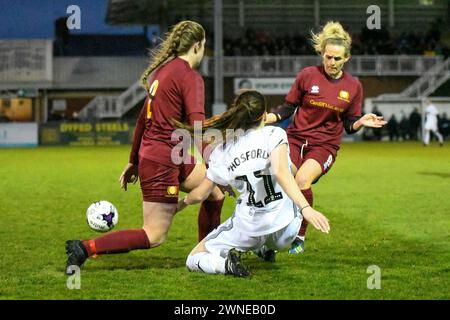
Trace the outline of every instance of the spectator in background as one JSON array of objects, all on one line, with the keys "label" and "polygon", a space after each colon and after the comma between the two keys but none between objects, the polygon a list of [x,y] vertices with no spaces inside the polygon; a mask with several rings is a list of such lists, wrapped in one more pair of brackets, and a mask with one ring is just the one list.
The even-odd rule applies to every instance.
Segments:
[{"label": "spectator in background", "polygon": [[448,118],[446,113],[443,113],[442,117],[440,117],[439,126],[439,131],[440,131],[442,135],[444,140],[446,140],[447,136],[449,136],[450,132],[450,121]]},{"label": "spectator in background", "polygon": [[52,110],[48,118],[49,121],[63,121],[64,119],[64,113],[53,110]]},{"label": "spectator in background", "polygon": [[[375,140],[381,141],[382,137],[382,128],[378,128],[374,127],[373,129],[372,127],[373,135]],[[374,114],[379,117],[383,118],[383,116],[381,112],[379,110],[377,106],[374,106],[373,111],[372,109],[372,114]]]},{"label": "spectator in background", "polygon": [[390,141],[398,141],[399,137],[399,129],[398,127],[399,125],[395,115],[393,113],[387,124],[387,127]]},{"label": "spectator in background", "polygon": [[410,135],[409,137],[410,131],[409,121],[405,113],[402,109],[401,114],[401,119],[399,124],[400,134],[401,137],[403,141],[406,141],[410,139]]},{"label": "spectator in background", "polygon": [[70,117],[70,121],[74,121],[76,122],[80,121],[79,117],[79,113],[76,111],[75,110],[72,114],[71,119]]},{"label": "spectator in background", "polygon": [[245,79],[241,80],[238,84],[238,89],[241,90],[248,90],[253,88],[252,82],[251,81],[247,79]]},{"label": "spectator in background", "polygon": [[[450,49],[441,42],[439,22],[435,22],[428,30],[424,29],[425,32],[403,32],[399,34],[390,33],[387,29],[383,28],[374,30],[370,30],[365,27],[361,30],[360,34],[354,37],[353,48],[353,54],[363,55],[390,54],[412,54],[441,55],[448,56],[450,53]],[[315,51],[312,51],[304,34],[296,33],[292,31],[287,34],[281,34],[269,31],[247,29],[240,35],[231,36],[226,34],[224,38],[224,54],[227,56],[240,56],[263,55],[267,54],[271,56],[283,55],[287,56],[292,55],[313,55]],[[214,43],[211,40],[209,44]]]},{"label": "spectator in background", "polygon": [[419,134],[421,127],[421,116],[416,107],[412,112],[409,117],[410,137],[411,140],[415,140],[415,141],[419,140]]}]

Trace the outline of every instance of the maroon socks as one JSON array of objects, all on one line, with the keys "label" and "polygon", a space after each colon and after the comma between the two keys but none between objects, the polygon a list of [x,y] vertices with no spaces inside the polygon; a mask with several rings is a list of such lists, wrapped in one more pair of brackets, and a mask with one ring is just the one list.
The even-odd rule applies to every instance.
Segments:
[{"label": "maroon socks", "polygon": [[198,240],[200,241],[213,230],[220,225],[220,219],[221,211],[224,201],[224,199],[215,201],[213,200],[205,200],[202,204],[198,216]]},{"label": "maroon socks", "polygon": [[83,241],[83,245],[84,245],[89,256],[100,254],[108,254],[130,252],[128,251],[139,249],[150,249],[150,243],[147,235],[144,229],[131,229],[129,230],[125,230],[113,232],[107,234],[94,239],[93,240]]},{"label": "maroon socks", "polygon": [[[313,195],[312,190],[310,187],[309,189],[301,190],[304,196],[312,208],[313,204]],[[298,234],[301,237],[305,237],[306,232],[308,224],[308,223],[304,218],[302,221],[302,224]]]}]

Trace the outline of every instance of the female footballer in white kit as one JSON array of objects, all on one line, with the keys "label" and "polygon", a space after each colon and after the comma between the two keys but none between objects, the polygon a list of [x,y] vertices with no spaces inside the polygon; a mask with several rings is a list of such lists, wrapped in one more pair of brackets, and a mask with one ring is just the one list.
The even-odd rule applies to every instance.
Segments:
[{"label": "female footballer in white kit", "polygon": [[[206,199],[216,185],[223,186],[231,185],[240,192],[233,215],[204,238],[191,252],[187,259],[186,264],[189,270],[215,274],[232,274],[236,276],[250,276],[249,270],[240,261],[240,252],[254,251],[266,260],[270,260],[264,253],[289,247],[297,235],[303,218],[310,222],[314,227],[323,232],[328,233],[330,228],[327,218],[322,214],[311,207],[296,184],[291,168],[287,135],[283,129],[270,126],[264,127],[267,105],[264,97],[258,91],[245,91],[236,98],[234,103],[228,111],[207,120],[203,124],[203,132],[212,128],[220,130],[224,137],[226,129],[241,130],[241,134],[232,139],[226,138],[226,142],[215,147],[210,156],[207,174],[201,184],[187,195],[179,207],[200,202]],[[192,132],[192,128],[178,123],[178,127],[187,128]]]},{"label": "female footballer in white kit", "polygon": [[423,140],[424,146],[428,146],[430,143],[430,133],[432,132],[438,139],[440,146],[442,146],[444,141],[442,136],[438,130],[438,111],[435,105],[431,103],[431,101],[426,99],[425,104],[426,102],[426,107],[425,112],[426,118],[424,128],[424,136]]}]

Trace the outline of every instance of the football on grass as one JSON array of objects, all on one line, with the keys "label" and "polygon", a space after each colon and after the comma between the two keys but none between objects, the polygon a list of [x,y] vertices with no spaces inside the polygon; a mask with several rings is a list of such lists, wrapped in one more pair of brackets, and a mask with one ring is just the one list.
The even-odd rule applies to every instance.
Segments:
[{"label": "football on grass", "polygon": [[117,225],[118,221],[118,212],[115,206],[111,203],[104,200],[103,200],[92,203],[87,210],[87,222],[90,228],[98,232],[106,232],[111,230]]}]

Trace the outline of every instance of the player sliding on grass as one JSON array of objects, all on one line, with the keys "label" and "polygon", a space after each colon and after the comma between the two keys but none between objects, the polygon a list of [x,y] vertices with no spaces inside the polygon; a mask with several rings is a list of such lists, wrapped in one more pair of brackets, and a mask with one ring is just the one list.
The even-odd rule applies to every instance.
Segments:
[{"label": "player sliding on grass", "polygon": [[[174,127],[169,123],[170,118],[191,123],[204,120],[204,83],[202,77],[194,69],[198,67],[203,57],[205,45],[205,32],[202,26],[192,21],[182,21],[175,26],[155,53],[150,67],[145,71],[142,80],[148,95],[137,122],[129,163],[120,177],[120,184],[126,191],[127,183],[136,182],[139,175],[143,198],[143,228],[113,232],[89,241],[71,240],[66,242],[67,260],[66,273],[71,275],[74,271],[71,266],[81,266],[87,258],[93,255],[119,253],[137,249],[148,249],[157,247],[165,241],[177,207],[179,189],[188,193],[204,179],[206,169],[204,163],[174,164],[171,155],[173,147],[177,145],[177,141],[170,141]],[[220,223],[220,212],[225,195],[216,187],[201,208],[199,220],[200,228],[200,236],[205,235]],[[206,221],[207,214],[215,215],[216,219],[212,225]],[[182,157],[191,157],[184,153]]]},{"label": "player sliding on grass", "polygon": [[[293,85],[285,100],[284,104],[277,107],[274,112],[268,114],[266,124],[287,119],[296,111],[293,123],[287,129],[292,162],[298,170],[295,178],[298,185],[311,206],[313,206],[313,196],[311,185],[317,182],[319,178],[330,170],[336,158],[340,145],[343,129],[349,134],[355,133],[362,127],[380,128],[387,123],[382,118],[370,113],[361,117],[361,107],[363,99],[363,90],[360,82],[343,70],[344,64],[350,59],[351,37],[338,22],[328,22],[320,34],[313,34],[312,39],[316,51],[322,58],[322,66],[307,67],[299,72]],[[307,221],[303,220],[299,235],[293,244],[290,253],[303,253]]]},{"label": "player sliding on grass", "polygon": [[[181,209],[185,205],[199,203],[208,197],[218,185],[236,187],[240,193],[233,216],[205,237],[191,252],[186,263],[189,270],[209,273],[232,274],[236,276],[249,276],[249,272],[240,259],[240,252],[254,251],[267,260],[272,260],[275,256],[266,256],[267,249],[275,250],[289,247],[297,235],[303,217],[311,223],[319,230],[328,233],[330,228],[327,218],[310,206],[298,187],[291,171],[287,135],[283,129],[271,126],[263,127],[266,116],[266,101],[258,91],[245,91],[238,96],[230,110],[204,121],[202,130],[219,129],[224,137],[226,129],[241,130],[241,134],[228,135],[224,144],[220,144],[212,151],[206,175],[200,185],[189,193],[179,205]],[[178,127],[193,131],[192,127],[177,123]]]}]

